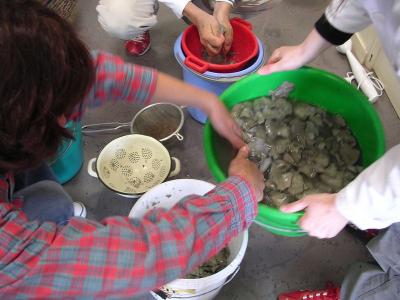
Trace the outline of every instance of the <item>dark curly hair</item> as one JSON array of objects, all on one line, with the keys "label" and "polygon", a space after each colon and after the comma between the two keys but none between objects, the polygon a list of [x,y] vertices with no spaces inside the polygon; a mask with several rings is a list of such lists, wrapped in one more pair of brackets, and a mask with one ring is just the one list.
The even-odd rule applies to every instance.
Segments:
[{"label": "dark curly hair", "polygon": [[83,100],[92,85],[94,74],[94,69],[90,54],[84,44],[80,41],[70,24],[55,13],[36,1],[28,0],[0,0],[0,173],[16,172],[33,167],[37,165],[55,154],[63,138],[72,138],[70,132],[60,125],[58,119],[63,116],[68,117]]}]

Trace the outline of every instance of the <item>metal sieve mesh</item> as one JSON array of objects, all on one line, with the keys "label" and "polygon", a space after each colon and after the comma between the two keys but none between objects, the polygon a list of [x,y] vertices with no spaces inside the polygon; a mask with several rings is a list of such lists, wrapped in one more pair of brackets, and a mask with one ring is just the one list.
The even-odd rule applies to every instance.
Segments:
[{"label": "metal sieve mesh", "polygon": [[184,118],[182,110],[177,106],[172,104],[166,103],[157,103],[148,106],[143,109],[137,113],[132,122],[131,132],[150,136],[156,139],[161,141],[178,132],[181,128],[183,124],[183,118]]}]

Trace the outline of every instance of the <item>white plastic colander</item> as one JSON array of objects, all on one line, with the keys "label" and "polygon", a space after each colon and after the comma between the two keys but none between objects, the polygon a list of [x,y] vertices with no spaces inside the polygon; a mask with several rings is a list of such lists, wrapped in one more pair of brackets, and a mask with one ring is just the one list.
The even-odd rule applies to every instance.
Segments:
[{"label": "white plastic colander", "polygon": [[[97,158],[92,158],[88,164],[88,171],[89,175],[99,178],[102,183],[110,189],[124,196],[131,197],[138,197],[145,192],[155,186],[163,182],[167,177],[171,177],[180,173],[180,162],[176,157],[171,157],[168,151],[160,142],[153,138],[148,136],[136,134],[131,134],[116,139],[112,141],[104,147]],[[171,158],[175,163],[175,169],[171,171]]]}]

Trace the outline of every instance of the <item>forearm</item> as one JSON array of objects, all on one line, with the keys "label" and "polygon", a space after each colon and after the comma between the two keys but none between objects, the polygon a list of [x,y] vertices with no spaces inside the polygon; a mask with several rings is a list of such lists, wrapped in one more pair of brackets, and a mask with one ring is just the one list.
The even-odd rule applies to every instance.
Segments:
[{"label": "forearm", "polygon": [[83,104],[83,109],[88,108],[93,108],[98,107],[108,102],[119,102],[117,101],[133,102],[141,104],[148,104],[152,99],[157,81],[157,76],[158,72],[154,69],[124,62],[120,57],[106,52],[98,51],[92,51],[93,61],[93,65],[95,69],[95,80]]},{"label": "forearm", "polygon": [[232,8],[232,3],[228,2],[220,1],[215,2],[215,3],[213,15],[217,17],[218,18],[228,17],[228,19]]},{"label": "forearm", "polygon": [[[111,217],[100,223],[78,218],[74,218],[58,232],[50,235],[47,245],[36,238],[29,243],[31,249],[43,248],[35,254],[36,264],[32,265],[28,273],[10,291],[10,296],[15,295],[35,282],[40,282],[41,294],[35,294],[39,299],[51,295],[57,295],[62,298],[76,297],[115,298],[128,298],[155,288],[184,275],[219,251],[236,235],[250,225],[257,213],[257,206],[254,193],[249,184],[239,177],[232,177],[204,196],[188,196],[170,210],[158,209],[150,211],[141,220],[124,217]],[[68,289],[62,284],[67,279]],[[26,243],[27,237],[21,239]],[[35,232],[28,236],[35,236]],[[48,224],[42,226],[49,228]]]},{"label": "forearm", "polygon": [[393,148],[377,161],[361,173],[357,178],[341,191],[337,194],[336,205],[342,215],[361,229],[374,228],[383,228],[389,226],[393,223],[400,221],[400,145]]},{"label": "forearm", "polygon": [[199,25],[200,20],[208,15],[206,12],[201,9],[191,2],[188,2],[183,11],[183,15],[189,19],[196,27]]},{"label": "forearm", "polygon": [[312,61],[313,60],[322,52],[331,46],[333,45],[326,40],[318,33],[316,29],[313,29],[302,43],[299,45],[300,49],[300,56],[299,58],[301,62],[301,65],[305,65]]},{"label": "forearm", "polygon": [[185,7],[189,4],[187,3],[191,3],[190,0],[160,0],[158,1],[164,4],[172,10],[175,15],[179,18],[181,18],[185,9]]},{"label": "forearm", "polygon": [[184,83],[184,82],[164,73],[158,72],[158,78],[155,90],[153,97],[153,102],[170,102],[175,104],[180,105],[194,106],[199,108],[209,114],[213,106],[213,103],[218,103],[220,100],[216,95],[188,84]]},{"label": "forearm", "polygon": [[[208,14],[204,11],[191,2],[188,2],[183,11],[183,15],[187,17],[193,24],[197,26],[198,25],[201,18]],[[224,17],[229,16],[232,7],[232,3],[224,2],[220,1],[222,2],[215,2],[214,13],[212,13],[216,16]]]}]

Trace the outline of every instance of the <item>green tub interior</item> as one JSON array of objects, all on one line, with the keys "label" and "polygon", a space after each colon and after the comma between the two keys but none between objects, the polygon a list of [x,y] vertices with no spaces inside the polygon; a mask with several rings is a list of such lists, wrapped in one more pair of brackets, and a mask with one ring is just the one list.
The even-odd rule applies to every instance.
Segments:
[{"label": "green tub interior", "polygon": [[[247,77],[230,86],[220,97],[228,109],[241,102],[250,101],[269,94],[269,91],[276,89],[286,80],[295,84],[295,88],[289,96],[292,101],[301,101],[318,106],[332,113],[342,116],[350,127],[360,146],[362,155],[362,164],[366,167],[382,156],[385,150],[385,138],[383,128],[377,113],[366,97],[354,87],[341,78],[325,71],[309,67],[305,67],[297,70],[281,72],[263,76],[255,74]],[[204,130],[204,144],[207,163],[215,179],[219,182],[227,178],[228,165],[235,153],[230,144],[216,133],[208,121]],[[255,222],[273,233],[288,236],[298,236],[305,235],[297,223],[303,212],[287,214],[264,204],[259,204],[259,213]]]}]

